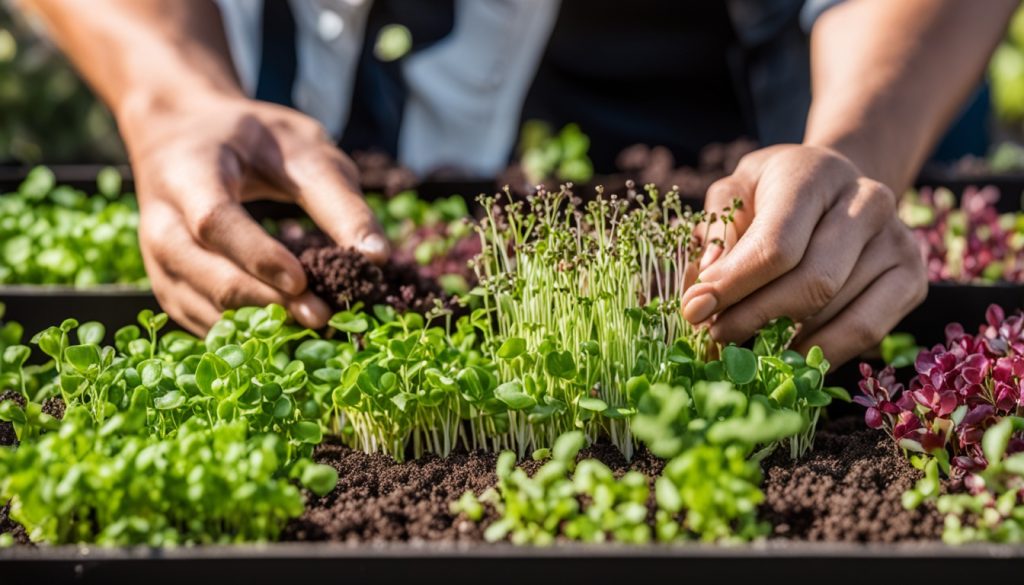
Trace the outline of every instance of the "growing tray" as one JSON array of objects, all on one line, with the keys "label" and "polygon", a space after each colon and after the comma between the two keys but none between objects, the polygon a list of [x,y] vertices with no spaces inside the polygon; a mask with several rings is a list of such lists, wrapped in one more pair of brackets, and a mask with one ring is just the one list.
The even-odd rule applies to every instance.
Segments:
[{"label": "growing tray", "polygon": [[[23,325],[27,337],[70,316],[75,316],[80,322],[95,320],[105,324],[110,335],[122,326],[135,323],[136,314],[143,309],[160,310],[158,302],[151,291],[132,287],[106,285],[84,288],[66,286],[0,285],[0,301],[7,306],[5,319],[17,321]],[[465,196],[471,209],[475,211],[475,198],[479,193],[492,192],[495,187],[492,181],[446,181],[424,183],[418,187],[419,195],[428,201],[458,193]],[[58,183],[88,192],[94,192],[96,188],[95,179],[102,166],[90,165],[51,165]],[[298,206],[276,202],[262,201],[246,204],[247,208],[255,219],[297,217],[306,215]],[[0,194],[16,191],[30,169],[26,167],[0,166]],[[135,190],[129,167],[117,167],[123,178],[123,188],[127,193]],[[366,191],[374,191],[374,186],[365,186]]]},{"label": "growing tray", "polygon": [[190,582],[261,583],[432,583],[455,584],[686,583],[862,583],[867,579],[882,579],[891,583],[1019,582],[1024,565],[1024,548],[993,545],[953,548],[938,544],[884,545],[849,545],[772,542],[740,547],[567,545],[545,548],[518,548],[507,545],[392,544],[388,545],[299,544],[163,549],[29,548],[0,551],[0,581],[6,584],[83,583],[181,584]]},{"label": "growing tray", "polygon": [[1000,213],[1015,212],[1024,209],[1024,174],[980,175],[967,177],[955,176],[948,176],[942,173],[923,173],[914,184],[918,188],[926,187],[935,188],[944,187],[950,190],[959,199],[967,187],[977,187],[994,186],[999,190],[1001,197],[995,206]]},{"label": "growing tray", "polygon": [[99,321],[107,327],[108,341],[112,339],[113,332],[125,325],[136,324],[136,316],[141,310],[148,309],[159,312],[160,307],[151,291],[132,287],[106,286],[97,286],[86,289],[77,289],[73,287],[24,285],[0,285],[0,301],[6,305],[5,320],[18,321],[24,328],[27,341],[37,332],[54,325],[59,325],[61,320],[73,316],[80,322]]}]

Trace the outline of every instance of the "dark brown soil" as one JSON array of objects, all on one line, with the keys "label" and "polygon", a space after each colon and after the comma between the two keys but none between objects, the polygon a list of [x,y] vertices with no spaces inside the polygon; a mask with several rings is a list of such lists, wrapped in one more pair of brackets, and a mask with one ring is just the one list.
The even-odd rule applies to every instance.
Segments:
[{"label": "dark brown soil", "polygon": [[[0,446],[9,446],[18,444],[17,439],[12,422],[0,421]],[[25,406],[25,400],[23,396],[14,390],[8,389],[0,393],[0,402],[11,400],[23,407]],[[0,532],[4,532],[1,528]]]},{"label": "dark brown soil", "polygon": [[[315,459],[339,470],[339,483],[334,492],[322,498],[312,499],[304,515],[289,525],[283,537],[288,540],[378,541],[409,540],[480,541],[486,522],[476,523],[450,513],[449,505],[469,489],[478,495],[496,484],[495,468],[496,456],[484,452],[456,453],[445,460],[432,456],[399,464],[384,455],[367,455],[336,444],[324,444],[317,448]],[[660,473],[662,462],[644,451],[635,458],[631,468],[612,445],[598,445],[583,451],[582,456],[600,458],[618,474],[632,468],[654,477]],[[531,473],[541,464],[528,460],[523,466]]]},{"label": "dark brown soil", "polygon": [[[7,533],[11,533],[16,543],[25,544],[29,542],[27,535],[21,525],[14,522],[8,517],[9,507],[5,502],[0,508],[0,534]],[[12,423],[0,421],[0,447],[7,446],[14,446],[18,444]],[[19,393],[11,389],[0,392],[0,402],[11,400],[17,403],[23,407],[25,406],[25,398]]]},{"label": "dark brown soil", "polygon": [[310,290],[325,300],[336,310],[343,310],[358,302],[362,302],[368,307],[379,304],[391,305],[399,313],[410,311],[425,313],[436,306],[438,301],[447,306],[449,301],[436,281],[425,277],[419,273],[414,265],[390,261],[379,267],[353,249],[329,245],[318,247],[307,247],[297,255],[306,272]]},{"label": "dark brown soil", "polygon": [[25,530],[22,525],[10,519],[8,515],[9,511],[9,505],[0,506],[0,534],[10,533],[13,538],[15,543],[23,545],[32,545]]},{"label": "dark brown soil", "polygon": [[303,516],[289,525],[284,536],[285,540],[324,540],[347,541],[382,540],[481,540],[482,526],[464,520],[457,523],[449,510],[449,503],[456,500],[468,489],[480,494],[495,483],[495,456],[486,453],[454,454],[446,460],[431,456],[401,464],[384,455],[368,455],[334,444],[323,444],[317,448],[315,457],[318,462],[332,465],[339,473],[339,483],[333,492],[322,498],[311,500]]},{"label": "dark brown soil", "polygon": [[884,433],[865,428],[859,419],[847,418],[828,425],[816,435],[814,451],[794,464],[787,454],[777,452],[766,462],[764,489],[766,500],[762,507],[762,516],[773,524],[776,538],[821,541],[886,542],[940,538],[943,519],[930,504],[912,512],[901,506],[901,496],[922,474],[912,467]]},{"label": "dark brown soil", "polygon": [[[850,418],[827,425],[817,436],[815,451],[795,464],[786,453],[776,452],[765,464],[763,517],[775,526],[774,538],[798,540],[884,542],[940,538],[942,521],[933,507],[911,512],[902,508],[901,495],[920,476],[880,432],[865,429],[859,420]],[[287,528],[285,539],[354,541],[379,540],[480,540],[483,526],[452,515],[448,506],[469,489],[479,494],[495,484],[495,456],[483,453],[456,454],[445,460],[432,457],[399,465],[384,455],[365,455],[335,444],[319,446],[315,458],[338,469],[340,478],[336,491],[323,498],[311,500],[306,513]],[[653,478],[660,474],[663,463],[642,449],[630,466],[613,446],[599,444],[584,451],[581,456],[601,459],[619,475],[632,468]],[[528,472],[539,464],[526,462]]]},{"label": "dark brown soil", "polygon": [[66,405],[64,401],[61,397],[51,397],[44,401],[41,408],[42,412],[51,416],[57,419],[63,419],[64,414],[66,409]]}]

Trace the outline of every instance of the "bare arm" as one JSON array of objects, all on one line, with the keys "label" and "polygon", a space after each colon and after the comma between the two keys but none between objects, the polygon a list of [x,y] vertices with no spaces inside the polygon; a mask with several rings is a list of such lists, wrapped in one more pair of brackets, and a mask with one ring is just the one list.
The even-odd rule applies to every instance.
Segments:
[{"label": "bare arm", "polygon": [[898,193],[909,187],[924,160],[981,79],[988,60],[1005,31],[1018,0],[989,0],[981,3],[968,0],[852,0],[826,11],[815,25],[812,37],[812,61],[813,99],[804,143],[835,148],[853,161],[867,175],[889,186]]},{"label": "bare arm", "polygon": [[263,198],[297,202],[338,244],[356,247],[378,262],[388,255],[388,246],[359,191],[357,173],[351,161],[333,145],[319,123],[295,110],[248,99],[240,88],[231,64],[218,9],[211,0],[32,0],[27,2],[44,16],[58,42],[114,112],[129,151],[140,197],[140,242],[154,293],[173,319],[197,332],[204,332],[224,309],[245,305],[283,304],[304,326],[324,326],[330,314],[327,306],[310,292],[299,261],[255,223],[240,203]]},{"label": "bare arm", "polygon": [[47,23],[54,39],[113,111],[120,116],[133,100],[164,103],[189,102],[188,96],[207,93],[243,97],[230,60],[219,10],[212,0],[189,0],[170,2],[159,0],[21,0],[24,5],[37,11]]},{"label": "bare arm", "polygon": [[804,144],[767,147],[744,158],[734,174],[711,186],[706,205],[711,209],[726,207],[735,197],[745,202],[725,245],[708,256],[698,283],[684,294],[684,316],[693,323],[710,322],[713,336],[725,342],[745,339],[772,318],[787,315],[802,323],[797,348],[821,345],[829,359],[838,364],[873,346],[924,298],[927,291],[926,275],[913,238],[895,215],[896,201],[978,80],[1017,2],[1002,0],[980,3],[967,0],[850,0],[822,15],[812,34],[813,99]]}]

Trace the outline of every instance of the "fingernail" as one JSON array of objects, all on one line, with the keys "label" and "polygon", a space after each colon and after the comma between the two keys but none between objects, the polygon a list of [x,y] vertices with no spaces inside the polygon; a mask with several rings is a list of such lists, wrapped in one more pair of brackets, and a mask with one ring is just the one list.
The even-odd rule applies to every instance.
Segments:
[{"label": "fingernail", "polygon": [[318,328],[324,326],[330,318],[330,312],[327,306],[317,298],[313,298],[295,303],[292,308],[293,316],[302,324],[307,327]]},{"label": "fingernail", "polygon": [[702,256],[699,266],[699,271],[703,272],[708,266],[718,259],[723,250],[722,246],[715,244],[711,244],[705,251]]},{"label": "fingernail", "polygon": [[298,283],[288,272],[280,272],[275,278],[275,286],[282,291],[291,294],[296,294],[299,292],[298,287]]},{"label": "fingernail", "polygon": [[713,313],[717,304],[717,300],[712,293],[705,293],[694,298],[683,308],[683,315],[689,323],[697,324],[702,322],[709,318]]},{"label": "fingernail", "polygon": [[386,240],[378,234],[371,234],[359,242],[358,250],[365,255],[375,259],[383,260],[387,254],[389,246]]}]

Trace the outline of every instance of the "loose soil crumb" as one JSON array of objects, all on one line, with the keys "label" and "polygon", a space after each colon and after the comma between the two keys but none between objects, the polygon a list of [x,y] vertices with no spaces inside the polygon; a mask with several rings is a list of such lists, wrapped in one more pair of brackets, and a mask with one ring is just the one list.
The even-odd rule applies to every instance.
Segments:
[{"label": "loose soil crumb", "polygon": [[943,519],[931,504],[912,511],[904,510],[900,496],[921,477],[921,472],[913,468],[884,433],[866,428],[860,420],[849,418],[827,425],[816,435],[814,451],[798,462],[791,461],[787,453],[777,452],[766,462],[764,489],[766,500],[762,507],[762,516],[774,525],[774,536],[788,539],[818,541],[885,542],[940,538]]}]

